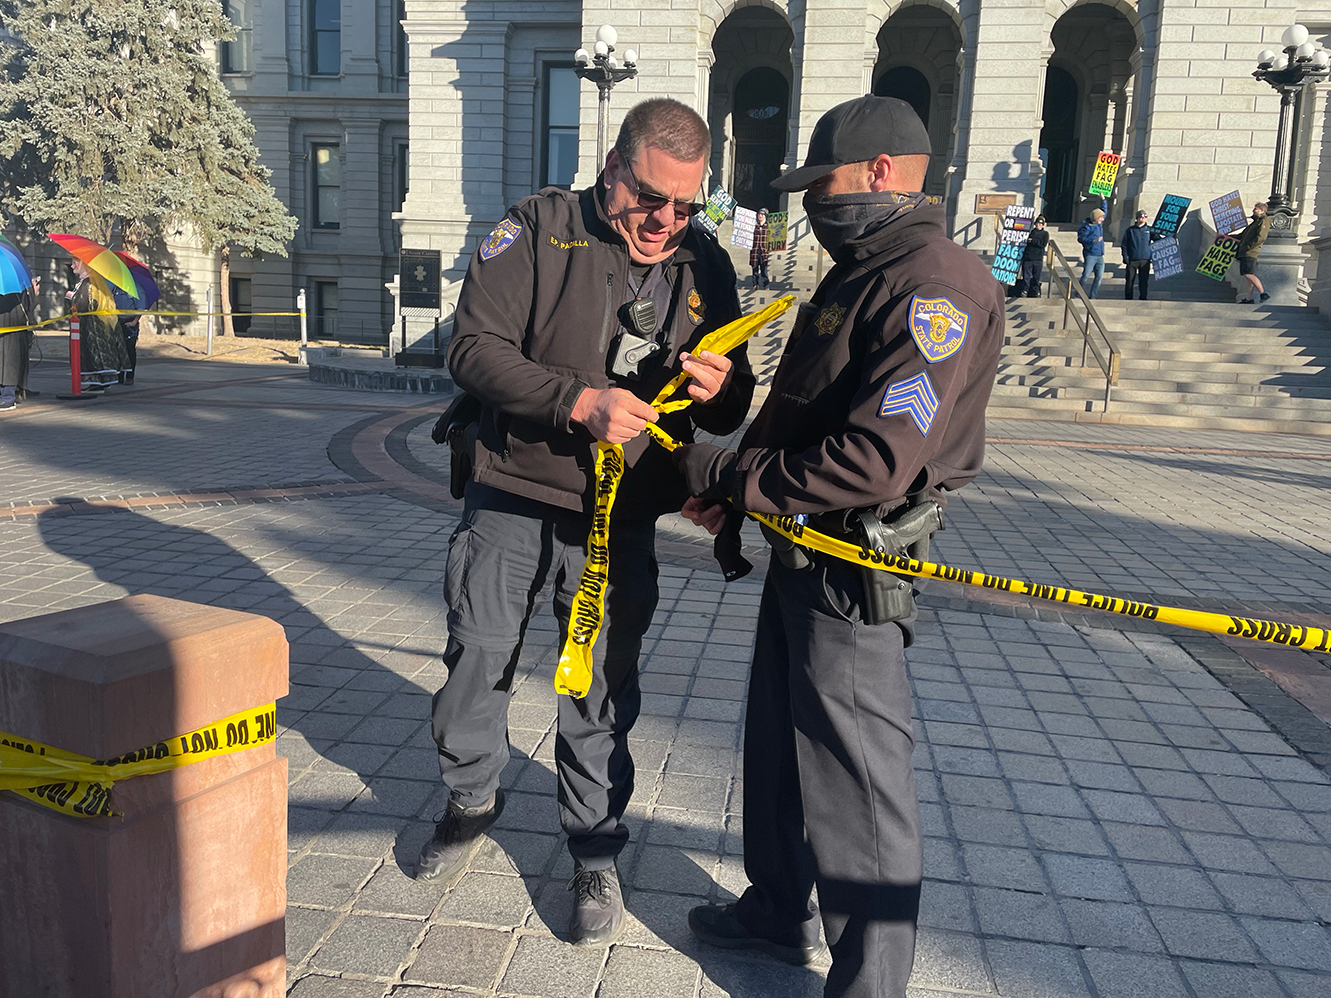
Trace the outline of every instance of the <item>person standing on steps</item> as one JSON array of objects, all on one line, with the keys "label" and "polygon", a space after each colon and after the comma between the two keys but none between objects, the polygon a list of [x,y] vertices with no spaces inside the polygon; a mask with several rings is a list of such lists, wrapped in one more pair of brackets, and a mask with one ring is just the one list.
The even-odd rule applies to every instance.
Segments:
[{"label": "person standing on steps", "polygon": [[1095,299],[1104,276],[1104,252],[1103,221],[1106,213],[1097,207],[1080,225],[1077,234],[1077,238],[1082,247],[1084,262],[1080,283],[1089,298]]},{"label": "person standing on steps", "polygon": [[[722,435],[737,429],[747,414],[755,383],[742,346],[726,356],[694,351],[702,336],[740,316],[734,267],[715,239],[690,226],[712,141],[705,121],[680,101],[656,98],[630,108],[595,185],[579,192],[549,187],[513,206],[474,253],[458,300],[447,361],[454,380],[480,406],[474,458],[461,521],[450,542],[444,585],[449,635],[443,658],[449,675],[432,702],[433,733],[449,802],[416,862],[416,880],[449,885],[463,873],[505,805],[499,776],[511,757],[506,724],[512,684],[528,622],[551,590],[562,639],[567,634],[592,520],[595,441],[623,444],[626,466],[611,519],[606,621],[597,644],[592,684],[585,698],[558,696],[555,754],[559,815],[574,863],[574,907],[568,933],[573,944],[609,946],[624,929],[624,907],[615,861],[630,837],[623,818],[635,785],[628,735],[640,711],[638,657],[658,600],[655,519],[682,506],[688,491],[666,452],[641,431],[654,421],[678,440],[692,441],[694,427]],[[687,391],[696,405],[659,417],[648,402],[681,370],[693,376]]]},{"label": "person standing on steps", "polygon": [[750,252],[749,260],[752,271],[754,290],[769,288],[768,267],[769,255],[767,234],[768,216],[766,209],[759,209],[753,235],[753,245]]},{"label": "person standing on steps", "polygon": [[1039,298],[1041,294],[1041,283],[1043,264],[1049,240],[1045,216],[1039,214],[1034,221],[1032,229],[1023,252],[1020,273],[1013,290],[1013,297]]},{"label": "person standing on steps", "polygon": [[1134,281],[1139,284],[1139,300],[1147,300],[1150,271],[1151,244],[1153,240],[1150,227],[1147,223],[1147,214],[1143,209],[1136,212],[1134,222],[1126,227],[1120,241],[1120,247],[1125,268],[1125,299],[1131,301],[1133,297]]},{"label": "person standing on steps", "polygon": [[1239,304],[1265,303],[1270,298],[1257,274],[1259,255],[1269,232],[1272,219],[1267,214],[1267,204],[1260,202],[1253,206],[1252,221],[1243,230],[1239,237],[1239,243],[1236,253],[1240,275],[1247,281],[1249,289],[1248,297],[1239,300]]}]

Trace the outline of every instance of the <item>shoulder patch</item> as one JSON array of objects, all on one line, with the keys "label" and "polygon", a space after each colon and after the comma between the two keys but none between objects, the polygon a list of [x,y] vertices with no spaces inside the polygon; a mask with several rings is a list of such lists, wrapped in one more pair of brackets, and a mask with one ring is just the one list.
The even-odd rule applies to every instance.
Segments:
[{"label": "shoulder patch", "polygon": [[915,376],[888,386],[880,406],[879,418],[899,413],[908,413],[922,435],[926,437],[939,406],[939,401],[926,371],[922,371]]},{"label": "shoulder patch", "polygon": [[946,297],[927,299],[916,296],[912,301],[909,320],[911,333],[925,359],[931,363],[937,363],[955,354],[963,345],[966,335],[969,318],[967,313],[959,309]]},{"label": "shoulder patch", "polygon": [[503,253],[518,237],[522,232],[523,226],[505,217],[482,243],[479,249],[479,256],[482,261],[487,261]]},{"label": "shoulder patch", "polygon": [[846,311],[845,306],[834,304],[821,309],[814,321],[814,327],[819,337],[826,338],[832,336],[842,324]]}]

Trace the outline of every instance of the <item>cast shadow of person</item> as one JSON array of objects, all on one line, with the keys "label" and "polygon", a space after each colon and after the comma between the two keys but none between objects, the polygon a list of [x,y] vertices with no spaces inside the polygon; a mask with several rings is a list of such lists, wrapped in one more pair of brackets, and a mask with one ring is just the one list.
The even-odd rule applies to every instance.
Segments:
[{"label": "cast shadow of person", "polygon": [[[431,688],[420,686],[417,679],[437,687],[444,680],[438,653],[443,641],[433,631],[404,639],[361,633],[354,639],[338,632],[246,554],[205,530],[151,517],[130,508],[73,514],[53,510],[38,517],[41,536],[50,550],[85,565],[101,581],[133,594],[148,594],[266,615],[285,627],[290,645],[290,693],[278,702],[279,734],[289,729],[304,739],[280,739],[278,752],[289,759],[291,781],[289,803],[289,847],[296,851],[326,830],[371,837],[386,849],[390,839],[399,868],[410,877],[418,847],[433,830],[429,818],[442,808],[446,793],[440,781],[429,721]],[[345,569],[334,549],[304,555]],[[58,498],[54,502],[81,505],[80,499]]]}]

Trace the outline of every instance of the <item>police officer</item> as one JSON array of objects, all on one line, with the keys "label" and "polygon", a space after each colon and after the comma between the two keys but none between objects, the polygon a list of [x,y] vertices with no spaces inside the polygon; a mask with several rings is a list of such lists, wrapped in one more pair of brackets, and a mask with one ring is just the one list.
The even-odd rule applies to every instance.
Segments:
[{"label": "police officer", "polygon": [[698,404],[658,420],[669,433],[692,439],[693,425],[714,433],[731,433],[746,416],[755,384],[742,350],[730,357],[690,353],[702,335],[740,315],[734,268],[716,242],[690,225],[711,141],[704,120],[680,102],[659,98],[631,108],[594,187],[576,192],[550,187],[518,203],[477,248],[459,298],[448,358],[454,381],[483,404],[462,520],[451,542],[445,582],[449,635],[444,657],[450,675],[433,700],[433,731],[450,803],[418,858],[416,879],[449,884],[461,874],[505,804],[499,776],[510,758],[506,719],[511,685],[528,619],[550,589],[563,640],[583,564],[590,520],[595,440],[624,444],[626,469],[613,511],[606,624],[598,643],[593,685],[584,699],[559,696],[555,756],[560,817],[575,864],[572,942],[610,944],[623,926],[623,909],[614,861],[629,837],[622,818],[634,787],[627,736],[640,710],[637,659],[657,602],[654,525],[657,515],[678,510],[689,494],[666,453],[640,431],[658,416],[647,402],[681,369],[694,376],[687,389]]},{"label": "police officer", "polygon": [[[730,507],[785,516],[868,547],[920,554],[931,529],[939,528],[945,491],[962,487],[979,473],[984,449],[984,414],[1003,337],[1004,293],[977,258],[947,238],[944,208],[921,193],[931,145],[912,107],[899,99],[868,96],[832,108],[814,126],[805,166],[773,182],[780,190],[806,190],[803,203],[813,233],[836,263],[798,319],[764,406],[734,452],[699,443],[675,453],[694,496],[684,513],[716,532]],[[821,950],[811,890],[816,882],[823,927],[833,956],[825,996],[904,996],[912,965],[922,869],[920,822],[912,769],[911,699],[902,651],[913,641],[915,610],[908,582],[789,544],[772,559],[761,602],[747,708],[744,768],[744,855],[750,886],[736,904],[695,907],[688,922],[698,939],[723,947],[760,949],[792,963],[809,963]]]}]

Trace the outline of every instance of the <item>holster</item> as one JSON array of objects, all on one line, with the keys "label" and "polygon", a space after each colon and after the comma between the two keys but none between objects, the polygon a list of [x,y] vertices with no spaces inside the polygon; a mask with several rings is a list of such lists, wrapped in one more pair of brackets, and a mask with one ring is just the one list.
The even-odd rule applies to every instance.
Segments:
[{"label": "holster", "polygon": [[450,450],[450,492],[454,499],[463,499],[466,483],[471,477],[474,460],[474,450],[479,428],[482,406],[479,400],[465,393],[460,393],[439,418],[432,430],[431,437],[436,444],[446,443]]},{"label": "holster", "polygon": [[798,571],[808,570],[813,564],[809,551],[789,538],[760,522],[759,526],[761,531],[779,560],[787,568]]},{"label": "holster", "polygon": [[[854,510],[848,521],[856,540],[866,552],[873,552],[890,557],[906,556],[922,560],[927,558],[931,533],[944,528],[942,513],[937,503],[927,498],[927,492],[912,493],[906,505],[891,511],[886,519],[880,519],[870,510]],[[873,625],[905,619],[914,611],[914,592],[910,577],[867,566],[861,568],[865,598],[861,609],[863,622]]]}]

